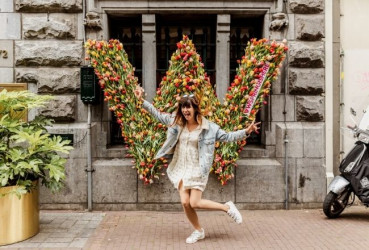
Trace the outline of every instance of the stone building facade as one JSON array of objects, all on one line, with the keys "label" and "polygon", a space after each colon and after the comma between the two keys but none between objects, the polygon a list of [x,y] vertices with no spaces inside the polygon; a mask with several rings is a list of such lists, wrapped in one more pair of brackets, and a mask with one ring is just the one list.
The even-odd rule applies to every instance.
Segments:
[{"label": "stone building facade", "polygon": [[[50,129],[50,133],[69,134],[73,136],[74,149],[68,157],[66,187],[59,194],[50,194],[48,190],[41,189],[41,207],[47,209],[84,209],[87,205],[87,177],[86,173],[87,159],[87,106],[80,101],[80,67],[85,65],[83,43],[85,38],[109,40],[115,32],[112,27],[130,27],[129,18],[133,17],[139,20],[140,40],[141,80],[150,100],[154,97],[159,69],[159,31],[166,23],[173,23],[186,29],[186,25],[176,22],[182,16],[193,21],[190,25],[195,25],[198,17],[215,32],[210,38],[209,46],[213,46],[214,52],[209,60],[212,64],[212,80],[216,82],[216,92],[220,98],[224,96],[232,76],[232,32],[238,28],[242,32],[242,23],[251,20],[247,27],[248,33],[253,28],[258,36],[280,41],[286,37],[290,49],[279,80],[274,83],[268,106],[263,109],[260,116],[263,126],[262,137],[253,145],[247,146],[241,155],[234,179],[225,186],[221,186],[212,174],[203,197],[222,202],[233,200],[241,208],[249,209],[270,208],[283,208],[285,203],[285,163],[288,162],[288,199],[290,208],[320,206],[326,192],[325,147],[325,71],[324,26],[325,20],[323,0],[292,0],[218,1],[163,1],[41,0],[1,0],[0,5],[0,50],[7,50],[7,58],[0,58],[0,82],[28,83],[28,90],[42,94],[52,94],[56,99],[40,113],[55,119],[55,125]],[[179,196],[165,176],[156,183],[146,187],[140,182],[129,158],[125,158],[126,151],[123,146],[112,146],[112,116],[103,102],[92,107],[92,121],[93,193],[93,209],[180,209]]]}]

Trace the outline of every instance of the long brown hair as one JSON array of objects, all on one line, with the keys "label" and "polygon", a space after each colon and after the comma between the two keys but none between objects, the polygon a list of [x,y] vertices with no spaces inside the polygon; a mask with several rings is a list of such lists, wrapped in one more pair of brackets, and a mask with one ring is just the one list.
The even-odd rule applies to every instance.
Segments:
[{"label": "long brown hair", "polygon": [[174,121],[172,125],[179,125],[183,127],[186,123],[187,121],[185,117],[182,112],[182,108],[185,107],[189,108],[192,106],[194,110],[194,116],[196,120],[201,125],[202,117],[198,99],[193,95],[185,95],[183,96],[182,96],[178,103],[178,106],[176,111],[176,115]]}]

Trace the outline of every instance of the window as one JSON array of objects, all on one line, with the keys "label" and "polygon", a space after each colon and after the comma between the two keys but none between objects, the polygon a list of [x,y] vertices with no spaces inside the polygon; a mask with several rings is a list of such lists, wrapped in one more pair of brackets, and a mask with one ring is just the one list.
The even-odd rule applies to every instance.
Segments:
[{"label": "window", "polygon": [[197,53],[201,56],[205,70],[210,78],[212,84],[215,85],[215,54],[216,22],[216,15],[189,15],[181,14],[180,16],[176,15],[157,15],[156,21],[157,27],[156,26],[157,50],[157,87],[169,67],[169,61],[171,56],[177,48],[176,43],[182,40],[182,35],[188,35],[195,45]]},{"label": "window", "polygon": [[[141,15],[134,15],[130,16],[121,17],[109,16],[110,28],[110,39],[117,39],[124,44],[123,46],[128,55],[129,60],[131,64],[135,67],[135,76],[137,76],[139,80],[139,83],[142,83],[142,20]],[[110,145],[116,145],[125,144],[121,134],[121,130],[120,125],[116,123],[116,118],[112,111],[112,118],[110,122]]]},{"label": "window", "polygon": [[[245,53],[245,49],[248,41],[252,38],[262,38],[263,18],[264,17],[248,18],[236,16],[231,17],[230,42],[230,81],[232,82],[236,74],[236,70],[238,66],[237,60],[240,60]],[[254,133],[248,138],[247,143],[250,144],[261,144],[261,135],[263,131],[260,131],[259,135]],[[260,111],[257,115],[256,120],[259,121],[261,120]]]}]

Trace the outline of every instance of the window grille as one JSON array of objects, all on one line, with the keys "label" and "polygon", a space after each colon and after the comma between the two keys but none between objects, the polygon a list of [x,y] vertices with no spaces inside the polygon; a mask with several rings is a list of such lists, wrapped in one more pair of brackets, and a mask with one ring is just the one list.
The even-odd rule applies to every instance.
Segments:
[{"label": "window grille", "polygon": [[157,26],[156,30],[157,46],[157,88],[161,80],[169,67],[169,61],[171,56],[177,48],[176,43],[182,40],[182,35],[188,35],[195,45],[197,53],[201,56],[205,70],[210,78],[212,84],[215,85],[215,71],[216,23],[216,15],[157,15]]},{"label": "window grille", "polygon": [[[124,49],[128,55],[129,60],[131,64],[135,67],[135,76],[137,76],[139,80],[139,83],[142,83],[142,21],[141,15],[134,15],[136,16],[118,17],[110,17],[109,21],[110,23],[110,38],[117,39],[124,44],[123,45]],[[116,117],[112,111],[112,118],[110,122],[110,145],[120,145],[125,143],[121,134],[121,130],[120,125],[116,123]]]},{"label": "window grille", "polygon": [[[237,17],[231,16],[230,39],[230,82],[232,82],[236,74],[236,70],[238,66],[237,60],[241,60],[241,59],[244,54],[247,43],[251,38],[255,38],[260,39],[262,36],[263,21],[263,17],[251,18],[247,18]],[[261,129],[259,134],[253,133],[247,140],[247,144],[261,144],[261,136],[263,132]],[[261,121],[260,112],[256,116],[256,121]]]}]

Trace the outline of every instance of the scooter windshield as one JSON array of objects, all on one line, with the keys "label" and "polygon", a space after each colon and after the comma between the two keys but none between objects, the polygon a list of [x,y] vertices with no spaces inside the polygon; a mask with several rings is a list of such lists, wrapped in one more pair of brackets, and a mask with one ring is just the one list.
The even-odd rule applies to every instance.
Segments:
[{"label": "scooter windshield", "polygon": [[369,132],[369,106],[368,106],[360,122],[359,127],[359,128],[363,130],[368,130]]}]

